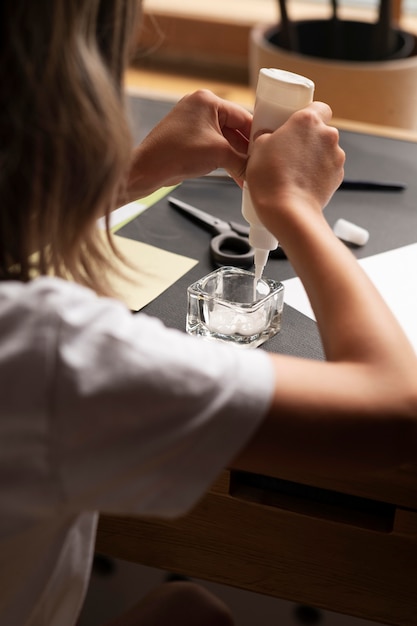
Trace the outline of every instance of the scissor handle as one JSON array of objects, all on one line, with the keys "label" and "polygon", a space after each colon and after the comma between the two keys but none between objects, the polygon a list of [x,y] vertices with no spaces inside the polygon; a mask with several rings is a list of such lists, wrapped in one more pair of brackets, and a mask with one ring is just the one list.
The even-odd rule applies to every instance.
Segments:
[{"label": "scissor handle", "polygon": [[239,236],[232,231],[228,233],[222,233],[212,238],[210,245],[212,259],[217,266],[226,265],[231,265],[243,268],[250,268],[254,262],[254,249],[250,246],[248,238]]}]

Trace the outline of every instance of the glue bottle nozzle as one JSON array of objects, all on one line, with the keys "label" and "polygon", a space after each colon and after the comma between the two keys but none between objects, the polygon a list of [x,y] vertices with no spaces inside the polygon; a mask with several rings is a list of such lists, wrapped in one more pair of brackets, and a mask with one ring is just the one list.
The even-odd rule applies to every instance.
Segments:
[{"label": "glue bottle nozzle", "polygon": [[254,255],[255,275],[255,279],[258,280],[262,277],[263,272],[268,259],[269,251],[264,249],[256,248]]}]

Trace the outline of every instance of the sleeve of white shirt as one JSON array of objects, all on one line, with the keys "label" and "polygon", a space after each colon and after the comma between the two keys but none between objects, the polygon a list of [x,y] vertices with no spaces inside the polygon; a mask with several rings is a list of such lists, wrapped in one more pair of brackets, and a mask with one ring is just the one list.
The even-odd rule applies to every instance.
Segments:
[{"label": "sleeve of white shirt", "polygon": [[179,331],[166,328],[160,321],[143,314],[132,315],[124,306],[112,300],[97,298],[86,289],[66,287],[59,297],[54,293],[43,295],[44,301],[52,300],[51,309],[56,312],[57,336],[50,392],[50,451],[52,465],[59,475],[61,497],[64,505],[75,508],[171,517],[182,514],[195,504],[219,473],[246,443],[264,417],[271,400],[273,381],[271,362],[264,351],[246,350],[193,338]]}]

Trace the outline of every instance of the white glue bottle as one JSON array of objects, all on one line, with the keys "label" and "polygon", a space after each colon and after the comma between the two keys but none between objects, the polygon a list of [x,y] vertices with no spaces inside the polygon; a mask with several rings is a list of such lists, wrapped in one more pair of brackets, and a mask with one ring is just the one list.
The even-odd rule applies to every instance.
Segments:
[{"label": "white glue bottle", "polygon": [[[249,155],[254,135],[259,131],[273,131],[283,124],[290,116],[294,112],[306,106],[312,102],[315,84],[309,79],[287,71],[271,68],[263,68],[259,72],[249,146]],[[250,196],[249,190],[245,181],[243,188],[242,203],[242,215],[250,225],[249,241],[255,252],[255,278],[260,280],[270,252],[278,247],[278,241],[262,224],[258,218]]]}]

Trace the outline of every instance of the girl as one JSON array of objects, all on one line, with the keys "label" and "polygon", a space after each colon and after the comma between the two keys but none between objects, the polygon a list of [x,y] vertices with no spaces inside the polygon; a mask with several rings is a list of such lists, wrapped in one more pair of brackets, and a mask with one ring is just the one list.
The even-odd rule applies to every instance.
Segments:
[{"label": "girl", "polygon": [[[415,461],[417,442],[417,357],[380,297],[345,246],[336,239],[321,212],[342,180],[344,159],[328,106],[318,102],[295,114],[279,131],[258,137],[249,161],[246,153],[252,117],[246,111],[203,90],[185,97],[133,153],[124,110],[121,84],[137,0],[55,0],[51,2],[4,0],[0,7],[0,79],[0,343],[0,623],[10,626],[75,626],[89,580],[98,511],[167,517],[185,514],[203,494],[224,466],[230,465],[261,474],[279,458],[281,464],[330,467],[332,472]],[[144,196],[159,187],[204,174],[217,167],[225,167],[240,185],[245,177],[261,221],[278,237],[310,296],[328,360],[317,362],[208,343],[172,330],[143,314],[134,316],[110,294],[102,269],[105,261],[95,227],[96,219],[128,199]],[[147,626],[154,624],[232,624],[227,608],[189,582],[167,584],[114,625]]]}]

